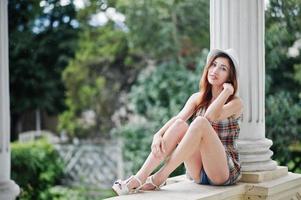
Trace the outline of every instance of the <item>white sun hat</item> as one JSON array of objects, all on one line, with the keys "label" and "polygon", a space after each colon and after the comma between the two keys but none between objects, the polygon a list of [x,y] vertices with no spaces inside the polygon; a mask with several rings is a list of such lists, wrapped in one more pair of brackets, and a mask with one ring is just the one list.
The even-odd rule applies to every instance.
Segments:
[{"label": "white sun hat", "polygon": [[228,48],[230,49],[221,50],[223,49],[214,49],[210,50],[210,53],[209,51],[207,58],[207,62],[206,62],[208,65],[209,60],[213,57],[220,53],[223,53],[229,56],[231,59],[234,65],[236,71],[236,75],[238,75],[238,71],[239,61],[238,56],[236,52],[233,48]]}]

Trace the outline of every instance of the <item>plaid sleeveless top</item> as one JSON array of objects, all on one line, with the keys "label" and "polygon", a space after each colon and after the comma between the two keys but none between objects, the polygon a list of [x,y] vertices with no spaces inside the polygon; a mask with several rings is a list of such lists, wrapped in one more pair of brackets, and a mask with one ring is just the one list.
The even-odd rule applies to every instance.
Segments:
[{"label": "plaid sleeveless top", "polygon": [[[238,181],[241,177],[241,165],[239,160],[239,156],[236,142],[238,138],[240,131],[240,129],[239,122],[242,116],[242,114],[240,117],[236,118],[233,117],[235,116],[231,116],[226,119],[218,121],[212,121],[208,120],[218,135],[219,138],[225,149],[226,154],[227,156],[227,160],[229,168],[229,174],[230,172],[229,180],[226,182],[229,184],[233,184]],[[196,113],[194,119],[198,116],[204,116],[205,112],[205,109],[200,108]]]}]

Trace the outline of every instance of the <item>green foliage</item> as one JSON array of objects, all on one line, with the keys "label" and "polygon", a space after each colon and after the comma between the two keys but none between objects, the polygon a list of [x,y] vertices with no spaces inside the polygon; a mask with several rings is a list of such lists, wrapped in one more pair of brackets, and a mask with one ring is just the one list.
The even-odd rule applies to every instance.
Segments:
[{"label": "green foliage", "polygon": [[147,70],[140,73],[136,84],[131,88],[130,99],[134,106],[137,113],[146,117],[147,119],[156,121],[161,124],[169,120],[173,116],[178,113],[191,94],[198,91],[202,68],[204,64],[205,52],[201,58],[196,58],[196,60],[201,60],[198,65],[196,70],[192,71],[174,62],[163,63],[159,66],[150,74]]},{"label": "green foliage", "polygon": [[301,109],[300,105],[294,103],[289,93],[287,92],[280,92],[279,94],[273,95],[268,96],[266,100],[266,128],[267,138],[273,139],[273,144],[272,149],[274,153],[274,157],[282,164],[286,165],[290,159],[290,152],[288,146],[289,146],[296,141],[300,141],[301,137],[300,133],[301,129]]},{"label": "green foliage", "polygon": [[25,200],[40,199],[49,199],[48,189],[58,183],[63,174],[63,163],[59,156],[52,145],[45,140],[39,140],[39,141],[27,143],[12,143],[11,150],[11,163],[12,179],[21,187],[22,191],[19,199]]},{"label": "green foliage", "polygon": [[301,63],[301,57],[300,48],[297,49],[300,55],[292,56],[288,54],[289,48],[293,46],[296,41],[301,39],[301,23],[300,0],[270,0],[268,9],[265,13],[266,22],[265,23],[266,31],[265,35],[266,59],[266,80],[267,94],[273,94],[283,90],[288,90],[294,99],[296,99],[299,93],[299,89],[301,86],[301,82],[295,79],[294,79],[296,66]]},{"label": "green foliage", "polygon": [[[295,64],[294,67],[295,72],[294,77],[295,81],[297,81],[300,85],[301,83],[301,63],[299,64]],[[299,97],[301,100],[301,92],[299,89]]]},{"label": "green foliage", "polygon": [[77,200],[85,200],[85,198],[81,197],[81,191],[77,190],[75,190],[65,187],[57,186],[55,186],[48,189],[46,193],[45,191],[41,196],[41,199],[45,199],[60,200],[70,200],[68,199]]},{"label": "green foliage", "polygon": [[[63,73],[63,79],[67,90],[66,97],[66,104],[68,108],[65,112],[60,115],[59,120],[59,130],[65,130],[71,136],[83,137],[84,136],[106,136],[105,134],[112,126],[111,116],[118,105],[118,98],[122,90],[126,90],[131,81],[129,79],[134,80],[136,68],[127,64],[126,60],[131,60],[133,55],[128,52],[126,33],[121,30],[114,28],[113,24],[110,23],[105,26],[97,28],[90,27],[81,34],[79,42],[79,49],[77,50],[75,58],[71,60],[68,66]],[[94,116],[91,123],[87,123],[83,114],[88,111],[92,112]],[[136,67],[140,60],[136,59]]]},{"label": "green foliage", "polygon": [[[101,1],[92,1],[87,8],[78,11],[78,17],[84,30],[80,37],[79,46],[76,52],[76,57],[69,64],[62,76],[67,89],[66,100],[67,109],[60,117],[59,130],[64,130],[71,136],[102,136],[114,125],[111,119],[113,112],[119,107],[119,99],[121,92],[127,91],[136,78],[137,71],[141,69],[145,62],[149,62],[150,58],[154,59],[159,63],[171,63],[170,66],[183,65],[187,68],[194,70],[197,64],[196,59],[203,48],[209,46],[209,6],[208,1],[161,1],[134,1],[121,0],[117,1],[111,1],[107,4]],[[101,27],[90,27],[87,21],[93,13],[106,11],[111,6],[116,6],[116,10],[126,15],[126,27],[120,28],[110,18],[108,23]],[[180,96],[181,100],[171,98],[163,100],[162,99],[176,91],[165,90],[169,83],[163,81],[154,86],[162,89],[158,97],[162,100],[162,105],[152,110],[154,116],[157,111],[162,116],[166,116],[163,120],[169,117],[170,109],[174,113],[180,109],[178,105],[184,102],[188,95]],[[95,115],[95,122],[89,125],[85,124],[82,114],[87,111],[92,111]],[[161,112],[161,107],[166,105],[170,99],[171,104],[167,113]],[[147,97],[151,102],[155,97]],[[172,84],[181,84],[174,80]],[[102,83],[97,86],[96,80]],[[166,76],[173,76],[173,74],[166,74]],[[168,91],[168,94],[164,94],[164,90]],[[179,79],[183,78],[178,73]],[[160,80],[166,77],[159,77]],[[204,12],[199,12],[200,8]],[[150,94],[155,96],[158,94]]]},{"label": "green foliage", "polygon": [[[11,91],[12,113],[21,113],[31,109],[40,108],[52,112],[59,112],[63,107],[64,88],[61,79],[61,72],[66,67],[69,58],[73,56],[75,45],[74,41],[77,36],[77,30],[70,24],[75,17],[75,9],[73,4],[62,6],[56,1],[47,1],[44,7],[39,6],[39,1],[32,1],[28,2],[14,0],[9,2],[9,31],[10,63],[10,79]],[[42,10],[54,6],[47,12]],[[20,13],[20,9],[25,10]]]},{"label": "green foliage", "polygon": [[300,0],[270,0],[268,8],[265,14],[265,22],[266,32],[265,34],[266,60],[266,133],[267,137],[272,139],[274,143],[272,147],[274,154],[274,158],[282,164],[286,165],[290,159],[290,152],[288,146],[301,138],[300,133],[301,116],[300,107],[301,93],[300,95],[301,82],[300,73],[301,69],[300,65],[301,61],[300,47],[296,49],[298,53],[295,55],[290,55],[289,50],[297,41],[301,39],[301,23]]},{"label": "green foliage", "polygon": [[43,4],[35,0],[24,1],[20,0],[12,0],[8,1],[9,35],[10,93],[12,120],[12,130],[13,134],[17,132],[16,127],[18,122],[26,112],[38,109],[53,114],[60,112],[65,108],[64,101],[64,95],[65,89],[61,77],[62,70],[67,66],[69,58],[73,57],[76,46],[75,40],[77,39],[78,28],[73,25],[76,21],[76,12],[72,2],[68,5],[62,7],[58,0],[45,0]]},{"label": "green foliage", "polygon": [[117,9],[126,15],[126,24],[129,29],[129,39],[130,47],[134,47],[134,50],[139,52],[145,56],[160,61],[170,59],[174,59],[185,65],[190,65],[191,63],[203,48],[209,48],[209,1],[203,0],[188,0],[184,1],[170,0],[157,0],[153,1],[141,0],[119,0],[116,5]]},{"label": "green foliage", "polygon": [[41,199],[50,200],[88,200],[86,199],[93,200],[100,200],[102,199],[111,197],[115,195],[111,189],[105,189],[107,190],[97,188],[97,189],[86,188],[82,187],[78,188],[72,188],[61,186],[55,186],[48,189],[48,194],[43,196]]},{"label": "green foliage", "polygon": [[114,133],[116,134],[117,133],[121,135],[123,140],[123,155],[125,163],[125,167],[126,167],[125,171],[129,174],[137,172],[144,162],[144,161],[147,157],[150,151],[150,143],[151,145],[154,129],[154,124],[151,122],[143,122],[141,123],[134,123],[128,124],[119,129],[113,131],[118,131]]}]

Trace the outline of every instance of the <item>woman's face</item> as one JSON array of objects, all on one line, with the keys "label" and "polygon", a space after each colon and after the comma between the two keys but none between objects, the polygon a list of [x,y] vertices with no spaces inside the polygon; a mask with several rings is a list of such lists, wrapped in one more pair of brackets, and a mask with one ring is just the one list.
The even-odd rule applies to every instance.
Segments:
[{"label": "woman's face", "polygon": [[222,57],[218,57],[213,61],[211,66],[209,66],[208,74],[207,78],[209,83],[212,85],[220,86],[224,83],[228,81],[228,79],[230,72],[230,67],[229,60],[226,58]]}]

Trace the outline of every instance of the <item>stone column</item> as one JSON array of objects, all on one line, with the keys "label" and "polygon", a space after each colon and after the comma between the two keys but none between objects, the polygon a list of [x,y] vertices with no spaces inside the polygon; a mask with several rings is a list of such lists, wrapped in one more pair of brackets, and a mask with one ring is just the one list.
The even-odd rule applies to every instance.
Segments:
[{"label": "stone column", "polygon": [[9,97],[9,84],[8,61],[8,19],[7,14],[8,4],[7,0],[1,0],[0,3],[0,199],[10,200],[16,198],[20,191],[18,185],[16,185],[14,181],[10,180],[10,120]]},{"label": "stone column", "polygon": [[258,171],[273,170],[277,168],[277,163],[271,159],[273,152],[269,149],[272,144],[271,140],[265,138],[265,68],[264,35],[264,0],[210,0],[210,48],[233,48],[237,51],[239,59],[239,93],[244,103],[244,108],[243,119],[241,122],[241,131],[238,144],[242,166],[242,171]]}]

